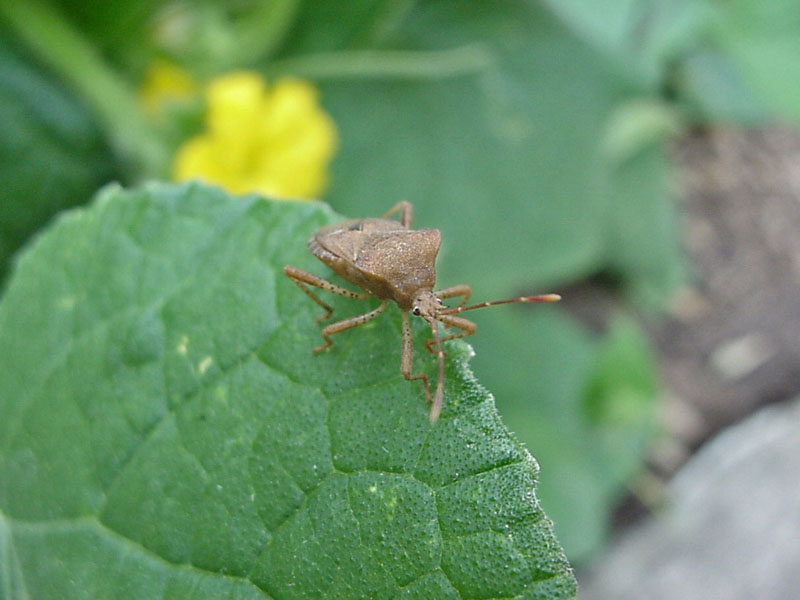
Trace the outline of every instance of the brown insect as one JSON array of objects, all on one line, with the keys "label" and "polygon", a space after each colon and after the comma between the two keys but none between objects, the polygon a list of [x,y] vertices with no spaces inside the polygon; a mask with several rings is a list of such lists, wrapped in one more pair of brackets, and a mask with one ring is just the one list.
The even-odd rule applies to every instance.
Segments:
[{"label": "brown insect", "polygon": [[[456,314],[497,304],[558,301],[561,297],[556,294],[528,296],[464,306],[471,295],[470,285],[458,285],[435,291],[435,262],[441,242],[441,232],[435,229],[412,230],[412,204],[400,202],[380,218],[353,219],[322,227],[312,235],[308,243],[310,252],[327,265],[338,275],[361,288],[364,292],[355,292],[290,265],[284,266],[284,272],[315,302],[326,311],[316,322],[328,319],[334,310],[319,298],[306,284],[346,297],[356,299],[378,298],[382,302],[374,310],[325,326],[321,333],[326,343],[312,350],[316,354],[332,346],[331,336],[370,321],[383,312],[391,300],[401,309],[402,325],[402,348],[401,371],[406,380],[422,380],[427,401],[432,402],[426,373],[412,375],[413,351],[409,312],[422,317],[430,323],[433,339],[426,340],[426,349],[438,357],[438,379],[430,414],[430,422],[436,422],[440,414],[443,397],[444,359],[443,342],[468,336],[476,333],[477,325]],[[440,337],[438,323],[461,331]],[[441,300],[462,297],[457,307],[446,307]],[[398,212],[402,214],[400,223],[388,218]]]}]

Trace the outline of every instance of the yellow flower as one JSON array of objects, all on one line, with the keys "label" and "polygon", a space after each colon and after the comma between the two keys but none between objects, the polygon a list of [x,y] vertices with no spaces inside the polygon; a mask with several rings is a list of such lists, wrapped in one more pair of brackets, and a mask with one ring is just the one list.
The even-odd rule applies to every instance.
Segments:
[{"label": "yellow flower", "polygon": [[329,164],[336,149],[337,135],[333,120],[319,107],[317,90],[309,83],[294,79],[279,79],[269,90],[259,74],[248,72],[235,72],[212,81],[207,90],[208,113],[206,119],[206,132],[185,142],[178,152],[174,164],[174,178],[179,181],[198,178],[218,184],[234,193],[256,192],[275,197],[290,198],[313,198],[320,194],[327,184]]},{"label": "yellow flower", "polygon": [[194,79],[184,70],[176,64],[163,60],[156,60],[148,70],[139,92],[140,101],[149,114],[156,115],[170,102],[188,100],[195,94],[197,86]]}]

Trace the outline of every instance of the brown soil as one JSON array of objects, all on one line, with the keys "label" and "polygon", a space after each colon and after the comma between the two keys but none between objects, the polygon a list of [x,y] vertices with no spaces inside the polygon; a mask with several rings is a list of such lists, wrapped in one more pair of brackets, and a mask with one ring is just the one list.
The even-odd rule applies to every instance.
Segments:
[{"label": "brown soil", "polygon": [[[691,283],[672,299],[667,314],[656,320],[642,319],[658,351],[665,392],[663,402],[666,434],[650,458],[651,474],[668,479],[702,443],[727,426],[738,421],[765,404],[789,399],[800,394],[800,131],[778,126],[755,131],[716,129],[697,131],[675,143],[673,153],[676,164],[677,197],[683,217],[683,244],[692,269]],[[566,308],[591,328],[600,330],[622,300],[606,282],[594,280],[576,286],[564,293]],[[621,524],[642,513],[639,500],[657,500],[659,485],[649,490],[640,488],[624,502],[616,519]],[[641,481],[652,484],[654,479],[646,475]]]},{"label": "brown soil", "polygon": [[675,155],[679,169],[679,196],[683,204],[685,246],[693,267],[692,285],[675,296],[668,319],[652,330],[661,356],[662,371],[668,391],[666,421],[670,434],[691,450],[720,429],[748,415],[763,404],[791,398],[800,392],[800,131],[777,127],[758,131],[710,130],[688,136],[675,146]]}]

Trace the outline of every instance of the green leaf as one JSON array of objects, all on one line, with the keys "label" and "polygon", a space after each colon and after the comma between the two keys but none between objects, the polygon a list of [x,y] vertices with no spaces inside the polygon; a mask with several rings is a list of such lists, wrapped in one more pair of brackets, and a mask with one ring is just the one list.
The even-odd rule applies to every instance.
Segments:
[{"label": "green leaf", "polygon": [[771,112],[763,99],[759,98],[758,91],[750,86],[741,70],[735,64],[732,56],[722,51],[708,48],[697,52],[685,59],[680,68],[676,87],[682,101],[690,111],[695,121],[702,122],[732,122],[757,125],[767,123],[771,117]]},{"label": "green leaf", "polygon": [[734,0],[719,7],[719,17],[715,31],[717,44],[739,68],[743,79],[748,82],[754,95],[779,114],[795,120],[800,119],[800,90],[796,84],[800,77],[800,61],[795,59],[800,53],[800,37],[797,32],[800,27],[800,5],[792,0]]},{"label": "green leaf", "polygon": [[[376,321],[338,336],[331,350],[316,357],[310,351],[321,340],[314,319],[320,311],[281,271],[285,263],[328,275],[304,245],[313,230],[338,217],[321,204],[276,203],[252,197],[234,199],[208,187],[154,185],[137,191],[105,190],[89,208],[68,213],[25,251],[0,307],[0,555],[2,572],[13,574],[3,589],[9,598],[492,598],[567,598],[575,595],[575,581],[534,494],[538,466],[500,422],[490,395],[475,381],[466,365],[471,349],[464,343],[449,343],[445,405],[441,420],[432,426],[420,385],[400,376],[399,314],[394,307]],[[341,317],[365,310],[355,301],[336,297],[331,302]],[[433,357],[420,351],[415,366],[436,371]],[[416,343],[420,349],[426,326],[418,322]]]},{"label": "green leaf", "polygon": [[609,209],[615,216],[605,233],[607,252],[605,271],[619,279],[632,297],[646,307],[663,307],[670,296],[686,278],[685,265],[676,234],[677,208],[671,199],[669,185],[671,173],[663,145],[651,143],[611,169],[600,185],[610,197]]},{"label": "green leaf", "polygon": [[[655,363],[645,336],[632,321],[620,318],[613,321],[605,338],[598,339],[564,316],[554,306],[502,311],[481,315],[478,324],[481,330],[503,331],[504,337],[484,335],[479,344],[480,350],[474,360],[475,372],[497,396],[499,409],[509,427],[531,450],[544,469],[538,490],[544,507],[555,522],[555,531],[572,561],[586,560],[606,540],[610,512],[626,485],[641,467],[642,458],[656,432],[657,386]],[[525,369],[525,376],[520,376],[519,369]]]},{"label": "green leaf", "polygon": [[114,164],[95,124],[84,107],[79,104],[45,73],[27,60],[8,43],[5,28],[0,28],[0,79],[4,83],[0,87],[0,169],[0,280],[6,272],[11,254],[38,228],[59,210],[83,202],[104,181],[111,175]]},{"label": "green leaf", "polygon": [[359,39],[363,38],[384,19],[398,11],[403,11],[403,3],[383,0],[354,0],[344,3],[332,3],[325,0],[304,0],[296,22],[284,45],[284,54],[289,56],[332,51],[359,46]]},{"label": "green leaf", "polygon": [[128,0],[124,2],[95,2],[91,0],[49,0],[48,4],[68,19],[71,25],[79,29],[84,37],[103,51],[104,55],[110,55],[116,60],[135,51],[141,56],[143,52],[150,52],[149,48],[156,9],[163,8],[163,3],[156,0]]},{"label": "green leaf", "polygon": [[711,3],[707,0],[608,0],[602,3],[591,0],[545,0],[545,5],[582,39],[595,46],[616,62],[631,76],[645,82],[655,93],[663,82],[672,62],[689,52],[705,34],[709,27],[714,13]]},{"label": "green leaf", "polygon": [[612,323],[588,379],[583,396],[585,415],[590,422],[599,427],[622,427],[634,423],[651,422],[653,414],[649,410],[658,392],[655,360],[646,338],[634,321],[618,317]]},{"label": "green leaf", "polygon": [[610,119],[603,150],[612,162],[620,163],[639,154],[645,149],[661,143],[664,139],[680,132],[683,127],[681,117],[673,107],[662,101],[638,98],[621,104]]}]

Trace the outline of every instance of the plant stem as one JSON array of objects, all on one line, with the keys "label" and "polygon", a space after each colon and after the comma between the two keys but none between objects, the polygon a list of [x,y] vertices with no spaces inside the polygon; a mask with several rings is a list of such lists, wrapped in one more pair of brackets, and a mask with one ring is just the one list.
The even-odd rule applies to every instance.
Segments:
[{"label": "plant stem", "polygon": [[285,37],[294,22],[300,4],[299,0],[272,0],[263,3],[254,10],[248,13],[237,25],[239,41],[239,51],[234,58],[234,64],[247,64],[260,61],[274,53]]},{"label": "plant stem", "polygon": [[269,75],[294,75],[311,79],[374,78],[417,79],[436,79],[474,74],[483,70],[491,65],[493,59],[489,48],[481,43],[474,43],[451,49],[432,51],[394,51],[360,50],[324,53],[296,57],[275,61],[266,68]]},{"label": "plant stem", "polygon": [[53,7],[38,0],[1,0],[0,14],[33,52],[73,89],[90,107],[118,155],[131,169],[135,177],[161,175],[167,163],[167,151],[140,110],[134,89],[107,65],[94,46],[69,24]]},{"label": "plant stem", "polygon": [[416,0],[384,0],[370,26],[365,28],[355,36],[350,45],[351,48],[361,48],[379,45],[401,25],[417,3]]}]

